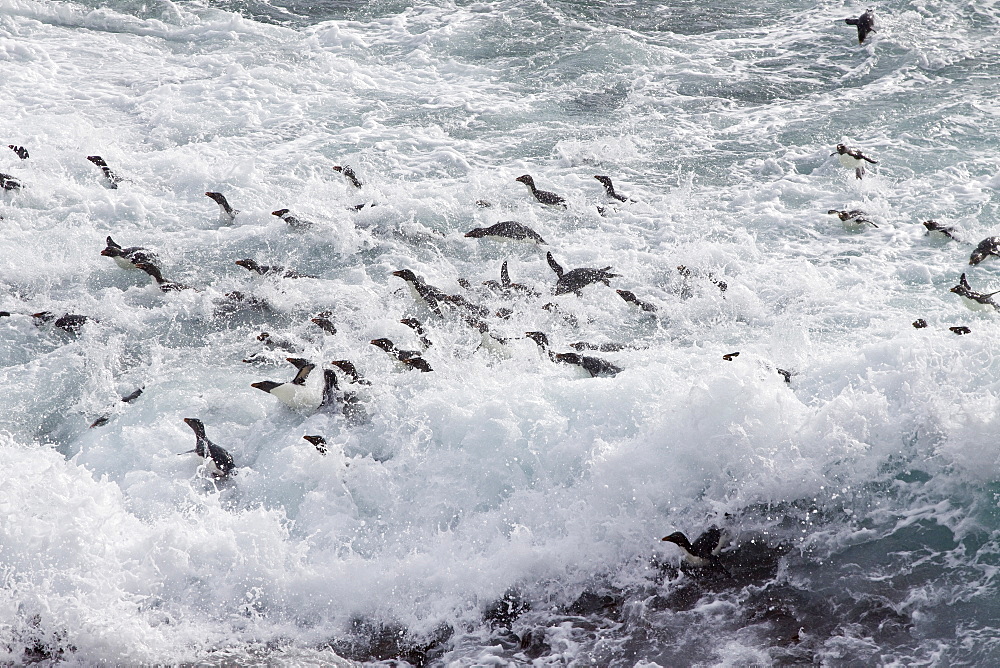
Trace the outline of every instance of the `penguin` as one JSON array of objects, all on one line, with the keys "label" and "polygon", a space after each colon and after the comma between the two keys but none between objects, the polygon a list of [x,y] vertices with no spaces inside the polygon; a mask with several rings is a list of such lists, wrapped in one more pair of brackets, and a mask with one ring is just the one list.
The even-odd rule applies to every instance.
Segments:
[{"label": "penguin", "polygon": [[543,305],[541,308],[552,313],[560,316],[566,323],[575,328],[579,327],[580,323],[578,318],[574,315],[560,308],[558,304],[550,302]]},{"label": "penguin", "polygon": [[991,257],[1000,257],[1000,237],[993,236],[982,240],[977,246],[972,253],[969,260],[969,265],[973,266],[978,264]]},{"label": "penguin", "polygon": [[509,340],[492,333],[484,322],[475,318],[465,317],[465,323],[477,330],[481,333],[481,343],[476,350],[483,349],[503,359],[509,359],[513,357],[513,354],[509,347]]},{"label": "penguin", "polygon": [[684,560],[688,565],[698,568],[714,566],[725,570],[718,559],[722,549],[728,545],[729,537],[724,531],[713,525],[698,537],[693,545],[682,532],[675,532],[663,538],[661,542],[671,542],[681,548]]},{"label": "penguin", "polygon": [[[141,387],[125,396],[121,397],[121,403],[131,403],[137,399],[143,392],[144,388]],[[111,415],[103,415],[93,422],[89,428],[93,428],[105,425],[110,421]]]},{"label": "penguin", "polygon": [[587,350],[602,352],[618,352],[633,347],[627,344],[612,342],[598,344],[581,341],[580,342],[569,343],[569,347],[579,352]]},{"label": "penguin", "polygon": [[[252,383],[251,386],[274,396],[291,409],[298,411],[306,410],[310,411],[318,409],[322,404],[325,391],[325,383],[331,381],[324,377],[324,387],[320,387],[315,383],[306,383],[316,365],[301,358],[289,357],[285,360],[297,367],[297,373],[291,381],[284,383],[272,381],[264,381]],[[337,383],[334,375],[333,384]]]},{"label": "penguin", "polygon": [[863,154],[860,149],[852,149],[843,144],[837,144],[835,152],[829,155],[837,155],[841,165],[847,168],[855,170],[856,179],[862,179],[866,172],[865,167],[865,162],[878,165],[877,161]]},{"label": "penguin", "polygon": [[330,364],[340,369],[350,378],[350,382],[359,384],[370,385],[371,383],[362,376],[353,363],[347,360],[335,360],[330,362]]},{"label": "penguin", "polygon": [[113,172],[102,157],[97,155],[92,155],[85,158],[100,168],[104,177],[103,185],[109,189],[117,189],[119,183],[126,179]]},{"label": "penguin", "polygon": [[83,326],[93,319],[85,315],[73,314],[65,314],[57,318],[52,312],[46,311],[32,314],[35,326],[41,326],[51,322],[53,326],[69,334],[76,335],[80,334]]},{"label": "penguin", "polygon": [[913,322],[912,325],[914,328],[919,329],[927,328],[928,324],[924,318],[919,318]]},{"label": "penguin", "polygon": [[419,351],[400,350],[396,348],[392,341],[386,338],[380,338],[369,341],[369,343],[383,350],[392,356],[402,365],[407,368],[414,369],[424,372],[429,372],[433,370],[429,363],[421,357]]},{"label": "penguin", "polygon": [[230,317],[241,311],[249,311],[261,313],[268,312],[272,310],[270,303],[265,299],[252,294],[236,290],[225,293],[222,297],[217,299],[212,302],[216,305],[215,314],[218,317]]},{"label": "penguin", "polygon": [[352,168],[349,166],[344,165],[344,166],[337,165],[333,166],[333,170],[341,173],[351,186],[358,189],[362,188],[363,185]]},{"label": "penguin", "polygon": [[926,228],[928,236],[936,236],[953,240],[958,240],[955,234],[956,230],[954,227],[948,227],[933,220],[923,221],[922,225]]},{"label": "penguin", "polygon": [[861,210],[852,210],[848,211],[831,209],[827,211],[829,215],[837,215],[846,230],[853,231],[859,231],[866,225],[870,225],[875,228],[879,228],[876,224],[867,218],[867,214]]},{"label": "penguin", "polygon": [[212,199],[219,205],[220,209],[219,223],[223,225],[231,225],[239,211],[231,207],[224,195],[218,192],[210,192],[205,193],[206,196]]},{"label": "penguin", "polygon": [[7,190],[20,190],[22,186],[21,182],[9,174],[0,173],[0,189]]},{"label": "penguin", "polygon": [[115,242],[110,235],[106,239],[106,248],[101,251],[101,255],[112,258],[119,267],[129,270],[133,270],[138,269],[137,263],[145,263],[154,265],[158,259],[155,254],[142,247],[132,247],[124,248]]},{"label": "penguin", "polygon": [[327,442],[323,436],[317,435],[303,435],[303,438],[315,446],[316,450],[324,456],[327,452]]},{"label": "penguin", "polygon": [[403,318],[400,322],[413,330],[417,335],[422,347],[425,350],[429,348],[434,344],[426,337],[426,332],[419,320],[412,318]]},{"label": "penguin", "polygon": [[[255,339],[261,342],[266,349],[271,350],[282,350],[286,352],[295,354],[300,352],[299,346],[285,339],[278,339],[268,332],[261,332]],[[274,363],[271,359],[261,353],[256,353],[242,360],[245,363],[259,363],[270,364]]]},{"label": "penguin", "polygon": [[501,280],[498,282],[493,280],[485,281],[483,285],[492,289],[508,294],[515,292],[520,292],[526,295],[534,297],[540,296],[539,292],[523,284],[512,282],[509,276],[508,263],[506,260],[502,263],[500,275]]},{"label": "penguin", "polygon": [[996,310],[1000,309],[1000,305],[994,301],[993,296],[1000,293],[1000,291],[989,293],[981,293],[973,291],[966,278],[965,272],[960,277],[959,284],[951,288],[950,292],[954,293],[960,296],[967,307],[971,310],[977,311],[982,310]]},{"label": "penguin", "polygon": [[223,479],[236,474],[235,466],[232,456],[223,448],[213,443],[207,438],[204,425],[201,420],[193,418],[184,418],[184,422],[193,430],[196,436],[196,449],[179,454],[186,454],[195,453],[206,460],[205,464],[207,469],[214,477]]},{"label": "penguin", "polygon": [[858,34],[858,43],[862,44],[870,33],[877,32],[874,27],[875,19],[874,10],[870,8],[857,18],[849,18],[845,19],[845,24],[856,26]]},{"label": "penguin", "polygon": [[607,361],[594,357],[581,355],[577,353],[557,353],[552,357],[555,361],[579,366],[584,370],[592,377],[614,377],[624,369]]},{"label": "penguin", "polygon": [[29,153],[25,147],[16,145],[7,145],[21,160],[27,160],[29,157]]},{"label": "penguin", "polygon": [[235,264],[261,276],[278,275],[284,278],[317,278],[316,276],[305,274],[292,270],[287,270],[283,267],[275,265],[273,266],[262,266],[252,259],[247,258],[235,261]]},{"label": "penguin", "polygon": [[531,193],[540,203],[552,206],[558,206],[566,209],[566,199],[554,193],[537,189],[532,176],[525,174],[514,180],[525,184],[529,189]]},{"label": "penguin", "polygon": [[729,353],[723,355],[722,358],[725,361],[732,361],[741,354],[738,351],[736,352]]},{"label": "penguin", "polygon": [[310,228],[315,224],[310,221],[299,218],[291,214],[289,209],[286,208],[277,210],[271,212],[271,214],[278,217],[288,224],[290,228],[296,231],[304,231]]},{"label": "penguin", "polygon": [[958,335],[963,335],[971,333],[972,330],[966,326],[952,326],[948,328],[952,332]]},{"label": "penguin", "polygon": [[675,268],[684,279],[684,286],[681,291],[681,297],[684,299],[690,298],[691,294],[690,288],[687,283],[688,279],[694,276],[700,276],[705,275],[709,281],[718,287],[721,292],[725,293],[728,288],[728,284],[724,281],[717,279],[712,272],[705,273],[698,269],[693,269],[684,265],[680,265]]},{"label": "penguin", "polygon": [[475,228],[463,235],[467,238],[487,238],[495,241],[508,242],[519,242],[532,243],[538,245],[547,243],[539,234],[527,226],[515,221],[510,220],[497,223],[485,228]]},{"label": "penguin", "polygon": [[474,304],[459,295],[449,295],[440,289],[425,282],[409,269],[393,271],[392,275],[403,279],[410,288],[415,301],[424,304],[427,308],[440,317],[444,317],[441,308],[442,303],[463,308],[473,314],[482,317],[489,316],[489,310]]},{"label": "penguin", "polygon": [[190,286],[167,280],[163,278],[159,268],[154,265],[147,262],[136,262],[135,267],[149,274],[155,281],[159,289],[163,292],[168,292],[192,289]]},{"label": "penguin", "polygon": [[310,320],[311,322],[319,327],[328,334],[333,335],[337,333],[337,330],[333,322],[328,317],[329,313],[325,312]]},{"label": "penguin", "polygon": [[610,279],[617,278],[621,276],[610,273],[611,265],[601,269],[589,268],[577,268],[566,273],[563,268],[554,258],[549,251],[546,257],[550,267],[556,274],[558,278],[557,283],[554,289],[554,294],[558,295],[572,292],[579,296],[583,288],[593,283],[601,282],[610,287]]},{"label": "penguin", "polygon": [[614,186],[610,177],[603,175],[595,175],[594,178],[600,182],[604,186],[607,197],[622,202],[633,202],[635,201],[616,192]]},{"label": "penguin", "polygon": [[641,309],[642,311],[650,313],[656,313],[658,309],[654,305],[638,299],[632,291],[620,290],[616,290],[617,294],[625,301]]}]

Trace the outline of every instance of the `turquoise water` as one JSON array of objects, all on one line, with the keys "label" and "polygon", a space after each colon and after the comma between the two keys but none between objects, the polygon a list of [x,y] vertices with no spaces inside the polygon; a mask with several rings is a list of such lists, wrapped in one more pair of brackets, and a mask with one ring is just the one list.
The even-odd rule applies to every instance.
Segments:
[{"label": "turquoise water", "polygon": [[[973,244],[997,232],[999,15],[994,6],[936,2],[879,4],[877,33],[862,46],[844,21],[866,7],[829,3],[240,3],[126,2],[105,4],[0,0],[0,143],[26,146],[30,159],[0,152],[0,169],[25,185],[1,194],[0,317],[0,657],[10,662],[330,665],[370,660],[447,665],[996,665],[998,501],[996,313],[969,311],[950,290],[964,271],[977,291],[1000,290],[999,262],[967,265]],[[371,382],[358,390],[368,419],[351,423],[337,410],[300,415],[249,384],[293,377],[285,350],[261,350],[264,330],[319,364],[349,358]],[[491,310],[490,331],[511,340],[509,359],[479,349],[480,334],[452,315],[440,321],[416,305],[393,271],[404,268]],[[731,575],[678,571],[679,549],[659,539],[678,529],[694,536],[712,523],[726,527],[735,543],[722,557]],[[625,369],[614,378],[588,378],[545,357],[523,333],[541,330],[559,352],[578,340],[629,344],[619,352],[594,353]],[[613,266],[613,285],[657,306],[655,316],[633,309],[604,284],[555,298],[547,249],[567,268]],[[107,236],[156,251],[165,277],[200,289],[167,294],[100,254]],[[236,461],[238,475],[219,485],[200,468],[185,417],[197,417]],[[368,341],[387,336],[407,350],[420,344],[400,319],[412,314],[427,324],[431,373],[403,371]],[[529,224],[551,245],[537,248],[464,238],[465,231],[504,220]],[[44,310],[92,316],[79,337],[35,325],[30,315]],[[838,142],[858,147],[879,161],[861,181],[830,156]],[[315,279],[255,278],[233,262],[248,257],[315,275]],[[543,294],[509,299],[483,288],[507,260],[511,278]],[[515,178],[525,173],[568,200],[566,210],[540,206]],[[829,209],[863,209],[877,227],[848,231]],[[126,179],[110,190],[86,156],[97,154]],[[226,226],[205,191],[222,191],[240,214]],[[235,289],[266,301],[265,310],[232,308],[223,301]],[[931,218],[956,228],[957,241],[933,240],[920,223]],[[597,176],[607,174],[632,202],[609,206]],[[270,214],[281,207],[315,223],[298,233]],[[326,335],[309,320],[326,310],[339,331]],[[365,184],[356,191],[332,167],[347,164]],[[303,436],[322,433],[330,444],[324,457]]]}]

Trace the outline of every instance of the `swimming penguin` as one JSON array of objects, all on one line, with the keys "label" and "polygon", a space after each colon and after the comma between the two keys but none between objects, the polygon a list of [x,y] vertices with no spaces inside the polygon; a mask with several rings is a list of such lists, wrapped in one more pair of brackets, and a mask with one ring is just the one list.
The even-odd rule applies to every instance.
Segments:
[{"label": "swimming penguin", "polygon": [[29,153],[25,147],[16,145],[7,145],[21,160],[25,160],[29,158]]},{"label": "swimming penguin", "polygon": [[239,211],[231,207],[224,195],[218,192],[206,192],[205,195],[215,201],[220,207],[219,223],[223,225],[231,225]]},{"label": "swimming penguin", "polygon": [[741,354],[738,351],[737,352],[727,353],[729,354],[724,354],[722,357],[724,361],[732,361]]},{"label": "swimming penguin", "polygon": [[407,282],[415,301],[426,306],[431,311],[440,317],[444,317],[441,308],[441,303],[445,304],[460,307],[476,315],[484,317],[489,314],[488,309],[475,305],[459,295],[450,295],[432,285],[428,284],[415,274],[411,269],[396,270],[392,275],[400,278]]},{"label": "swimming penguin", "polygon": [[85,158],[101,169],[105,178],[103,184],[106,188],[113,189],[118,189],[118,183],[125,179],[111,170],[103,158],[97,155],[88,156]]},{"label": "swimming penguin", "polygon": [[861,210],[852,210],[848,211],[831,209],[827,211],[829,215],[837,215],[842,222],[845,229],[851,231],[859,231],[866,225],[870,225],[875,228],[879,228],[876,224],[867,218],[867,214]]},{"label": "swimming penguin", "polygon": [[[126,396],[121,397],[121,403],[130,403],[136,400],[143,392],[144,388],[140,387]],[[103,415],[93,422],[89,428],[93,428],[105,425],[110,421],[111,415]]]},{"label": "swimming penguin", "polygon": [[581,352],[586,350],[602,352],[618,352],[633,347],[627,344],[613,342],[609,342],[597,344],[588,342],[580,341],[580,342],[569,343],[569,347]]},{"label": "swimming penguin", "polygon": [[335,360],[330,362],[330,364],[340,369],[350,378],[350,382],[361,384],[370,385],[371,383],[362,376],[353,363],[347,360]]},{"label": "swimming penguin", "polygon": [[[307,410],[316,410],[322,405],[325,389],[316,383],[306,383],[316,365],[304,359],[290,357],[285,360],[297,367],[297,373],[291,381],[284,383],[272,381],[264,381],[252,383],[251,386],[274,396],[291,409],[298,411]],[[328,378],[324,378],[324,382],[330,382]],[[337,382],[334,375],[333,384]]]},{"label": "swimming penguin", "polygon": [[417,335],[421,345],[425,350],[433,345],[431,341],[426,336],[426,332],[419,320],[412,318],[403,318],[400,322],[413,330]]},{"label": "swimming penguin", "polygon": [[291,229],[298,231],[303,231],[311,228],[314,224],[310,221],[299,218],[291,214],[289,209],[286,208],[273,211],[272,215],[276,216],[286,222]]},{"label": "swimming penguin", "polygon": [[1000,293],[1000,291],[989,293],[981,293],[973,291],[966,278],[965,272],[960,277],[959,285],[953,287],[949,291],[960,296],[967,307],[971,310],[977,311],[982,310],[995,310],[1000,309],[1000,305],[993,300],[993,296]]},{"label": "swimming penguin", "polygon": [[137,263],[155,264],[157,258],[153,253],[142,247],[132,247],[124,248],[115,242],[109,235],[106,239],[106,248],[101,251],[101,255],[112,258],[118,266],[124,269],[138,269]]},{"label": "swimming penguin", "polygon": [[972,330],[966,326],[950,326],[949,330],[958,335],[963,335],[971,333]]},{"label": "swimming penguin", "polygon": [[496,241],[513,242],[524,242],[538,244],[546,244],[545,240],[536,232],[530,228],[516,221],[502,221],[485,228],[476,228],[463,235],[468,238],[488,238]]},{"label": "swimming penguin", "polygon": [[955,235],[956,229],[952,227],[948,227],[933,220],[923,221],[922,225],[926,228],[928,236],[939,236],[947,239],[958,240]]},{"label": "swimming penguin", "polygon": [[0,189],[7,190],[18,190],[22,188],[22,183],[12,176],[4,173],[0,173]]},{"label": "swimming penguin", "polygon": [[602,175],[595,175],[594,178],[604,185],[606,194],[609,199],[614,199],[621,202],[634,202],[634,200],[619,194],[615,190],[614,186],[610,177]]},{"label": "swimming penguin", "polygon": [[333,322],[328,317],[329,313],[321,314],[316,317],[311,319],[310,322],[317,325],[319,327],[325,332],[332,335],[337,333],[337,330]]},{"label": "swimming penguin", "polygon": [[687,564],[699,568],[714,566],[722,568],[719,558],[722,549],[728,545],[729,537],[724,531],[715,526],[711,526],[708,530],[701,534],[692,545],[683,532],[675,532],[663,538],[662,541],[674,543],[681,548],[684,560]]},{"label": "swimming penguin", "polygon": [[178,291],[183,290],[194,289],[189,286],[164,279],[159,268],[154,265],[147,262],[136,262],[135,267],[149,274],[155,281],[159,289],[164,292]]},{"label": "swimming penguin", "polygon": [[969,265],[976,265],[983,261],[992,257],[1000,257],[1000,237],[993,236],[985,239],[980,242],[971,254],[969,261]]},{"label": "swimming penguin", "polygon": [[499,336],[491,332],[487,324],[477,318],[465,317],[464,320],[466,324],[480,332],[481,340],[477,350],[482,349],[504,359],[509,359],[514,356],[509,346],[509,339]]},{"label": "swimming penguin", "polygon": [[928,324],[924,318],[919,318],[913,322],[912,325],[914,328],[919,329],[927,328]]},{"label": "swimming penguin", "polygon": [[[266,349],[271,350],[281,350],[286,352],[295,354],[301,351],[299,346],[292,342],[286,339],[277,338],[268,332],[262,332],[254,338],[261,342]],[[256,353],[242,360],[245,363],[259,363],[270,364],[275,363],[272,359],[260,353]]]},{"label": "swimming penguin", "polygon": [[531,193],[540,203],[553,206],[558,206],[566,208],[566,202],[564,198],[554,193],[537,189],[531,176],[526,173],[514,180],[525,184],[529,189]]},{"label": "swimming penguin", "polygon": [[554,294],[558,295],[571,292],[580,295],[583,288],[593,283],[601,282],[610,287],[610,280],[620,276],[610,273],[611,265],[601,269],[589,268],[579,268],[566,272],[549,251],[547,255],[547,260],[550,267],[558,276],[557,284],[554,289]]},{"label": "swimming penguin", "polygon": [[392,356],[402,365],[407,368],[413,369],[417,369],[423,372],[429,372],[433,370],[427,361],[421,357],[419,351],[401,350],[397,349],[391,340],[384,338],[370,340],[370,344],[380,348]]},{"label": "swimming penguin", "polygon": [[849,18],[845,19],[845,24],[856,26],[858,34],[858,43],[862,44],[870,32],[877,32],[874,27],[875,21],[874,9],[869,9],[857,18]]},{"label": "swimming penguin", "polygon": [[196,436],[196,449],[179,454],[186,454],[195,453],[206,460],[205,465],[209,472],[216,478],[224,478],[236,473],[233,458],[224,448],[213,443],[207,438],[204,425],[201,420],[193,418],[184,418],[184,422],[193,430]]},{"label": "swimming penguin", "polygon": [[515,292],[520,292],[533,297],[541,296],[539,292],[523,284],[512,282],[509,276],[508,263],[506,260],[502,263],[500,277],[500,282],[493,280],[485,281],[483,285],[495,290],[509,294]]},{"label": "swimming penguin", "polygon": [[852,149],[843,144],[837,144],[835,152],[829,155],[838,155],[840,164],[847,168],[855,170],[856,179],[862,179],[865,173],[865,162],[878,165],[877,161],[863,154],[860,149]]},{"label": "swimming penguin", "polygon": [[315,446],[318,452],[324,456],[327,452],[327,442],[323,436],[317,435],[304,435],[303,438]]},{"label": "swimming penguin", "polygon": [[588,373],[592,377],[614,377],[624,369],[607,361],[594,357],[581,355],[577,353],[557,353],[552,357],[556,361],[576,365],[580,367]]},{"label": "swimming penguin", "polygon": [[691,291],[688,285],[687,280],[693,276],[700,276],[705,275],[709,281],[718,287],[720,291],[724,293],[728,289],[728,284],[724,281],[717,279],[712,272],[702,272],[702,270],[695,268],[690,268],[684,265],[680,265],[675,268],[684,279],[684,286],[681,291],[681,295],[682,299],[688,299],[691,295]]},{"label": "swimming penguin", "polygon": [[244,268],[251,272],[262,276],[279,275],[284,278],[317,278],[316,276],[300,273],[293,270],[287,270],[283,267],[275,265],[271,266],[262,266],[252,259],[247,258],[235,261],[235,264]]},{"label": "swimming penguin", "polygon": [[31,314],[36,326],[41,326],[51,322],[54,327],[60,329],[69,334],[77,335],[81,332],[83,325],[92,320],[89,316],[74,314],[65,314],[57,318],[52,312],[46,311]]},{"label": "swimming penguin", "polygon": [[349,166],[343,165],[345,166],[336,165],[338,166],[333,166],[333,170],[339,172],[343,175],[350,185],[358,189],[362,188],[363,185],[352,168]]},{"label": "swimming penguin", "polygon": [[645,301],[639,300],[633,292],[625,290],[616,290],[617,294],[625,301],[634,305],[645,312],[655,313],[657,310],[656,306]]}]

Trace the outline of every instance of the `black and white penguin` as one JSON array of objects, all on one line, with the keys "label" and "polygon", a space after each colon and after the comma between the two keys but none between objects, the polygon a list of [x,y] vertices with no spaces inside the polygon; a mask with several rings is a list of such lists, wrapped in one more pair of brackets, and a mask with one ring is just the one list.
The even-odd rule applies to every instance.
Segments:
[{"label": "black and white penguin", "polygon": [[235,261],[235,264],[244,268],[251,272],[261,276],[266,276],[279,275],[284,278],[317,278],[316,276],[305,274],[292,270],[286,270],[284,267],[275,265],[269,266],[262,266],[252,259],[247,258]]},{"label": "black and white penguin", "polygon": [[875,15],[873,9],[869,9],[857,18],[849,18],[845,19],[845,24],[856,26],[858,34],[858,43],[862,44],[870,32],[877,32],[874,27],[875,23]]},{"label": "black and white penguin", "polygon": [[335,325],[329,318],[330,312],[324,312],[309,321],[316,325],[326,333],[332,335],[336,334],[337,330]]},{"label": "black and white penguin", "polygon": [[441,308],[442,304],[461,308],[477,316],[484,317],[489,314],[488,309],[474,304],[459,295],[450,295],[436,287],[425,282],[410,269],[396,270],[392,275],[401,278],[407,283],[416,302],[425,306],[439,317],[444,317]]},{"label": "black and white penguin", "polygon": [[327,442],[323,436],[317,435],[303,435],[303,438],[312,444],[320,454],[325,455],[327,452]]},{"label": "black and white penguin", "polygon": [[712,526],[698,537],[693,545],[682,532],[675,532],[663,538],[662,541],[674,543],[681,548],[684,560],[687,564],[699,568],[713,566],[722,567],[719,561],[719,553],[730,543],[727,533],[715,526]]},{"label": "black and white penguin", "polygon": [[555,295],[565,294],[570,292],[580,295],[583,288],[593,283],[601,282],[610,287],[610,280],[620,276],[610,272],[611,265],[600,269],[590,268],[579,268],[566,272],[549,251],[547,255],[547,260],[550,267],[556,274],[558,278],[554,291]]},{"label": "black and white penguin", "polygon": [[466,324],[480,332],[481,340],[477,350],[482,349],[499,357],[505,359],[509,359],[513,357],[513,353],[509,346],[509,339],[499,336],[491,332],[487,324],[476,318],[464,317]]},{"label": "black and white penguin", "polygon": [[558,206],[566,208],[566,199],[554,193],[537,189],[531,175],[526,174],[514,179],[517,181],[525,184],[529,189],[531,193],[540,203],[552,206]]},{"label": "black and white penguin", "polygon": [[433,370],[427,361],[423,359],[418,351],[402,350],[397,349],[391,340],[384,338],[370,340],[370,344],[375,346],[383,350],[396,359],[400,364],[406,368],[419,370],[423,372],[429,372]]},{"label": "black and white penguin", "polygon": [[607,197],[621,202],[633,202],[635,201],[616,192],[614,186],[610,177],[603,175],[595,175],[594,178],[600,182],[604,187]]},{"label": "black and white penguin", "polygon": [[109,235],[106,239],[106,248],[101,251],[101,255],[112,258],[118,266],[124,269],[138,269],[137,263],[145,263],[155,265],[158,258],[153,253],[142,247],[132,247],[124,248],[115,242]]},{"label": "black and white penguin", "polygon": [[989,293],[980,293],[972,290],[970,285],[967,280],[964,272],[960,278],[959,284],[950,289],[950,292],[954,293],[961,297],[966,306],[971,310],[975,311],[986,310],[996,310],[1000,309],[1000,305],[994,301],[993,296],[1000,293],[1000,291]]},{"label": "black and white penguin", "polygon": [[601,343],[599,344],[582,341],[570,343],[569,347],[580,352],[587,350],[601,352],[618,352],[633,347],[627,344],[612,342]]},{"label": "black and white penguin", "polygon": [[966,326],[952,326],[947,328],[952,332],[958,335],[963,335],[971,333],[972,330]]},{"label": "black and white penguin", "polygon": [[493,280],[485,281],[482,285],[509,295],[516,292],[535,297],[540,296],[540,293],[532,288],[523,284],[512,282],[509,275],[508,267],[508,263],[506,260],[502,263],[499,282]]},{"label": "black and white penguin", "polygon": [[69,334],[76,335],[80,334],[83,326],[93,320],[90,317],[78,314],[65,314],[57,318],[51,311],[45,311],[32,314],[35,325],[40,327],[52,322],[53,327],[61,330]]},{"label": "black and white penguin", "polygon": [[554,361],[575,365],[580,367],[592,377],[614,377],[624,369],[607,361],[599,358],[572,353],[556,353],[553,357]]},{"label": "black and white penguin", "polygon": [[184,418],[184,422],[193,430],[196,436],[196,449],[179,454],[187,454],[194,453],[205,459],[206,468],[215,478],[225,478],[236,473],[233,458],[224,448],[213,443],[207,438],[204,425],[201,420],[193,418]]},{"label": "black and white penguin", "polygon": [[25,160],[29,158],[29,153],[25,147],[16,145],[7,145],[21,160]]},{"label": "black and white penguin", "polygon": [[370,385],[371,383],[362,376],[353,363],[347,360],[335,360],[330,362],[330,364],[342,370],[349,378],[351,383]]},{"label": "black and white penguin", "polygon": [[463,235],[468,238],[486,238],[497,241],[512,242],[522,242],[538,244],[546,244],[545,240],[536,232],[527,226],[513,220],[500,222],[485,228],[476,228]]},{"label": "black and white penguin", "polygon": [[314,225],[311,221],[299,218],[291,214],[289,209],[286,208],[272,211],[272,215],[276,216],[286,222],[290,228],[296,231],[304,231],[310,228]]},{"label": "black and white penguin", "polygon": [[125,179],[113,172],[102,157],[97,155],[92,155],[85,158],[100,168],[104,177],[103,185],[108,189],[118,189],[118,183],[124,181]]},{"label": "black and white penguin", "polygon": [[[297,367],[297,373],[291,381],[284,383],[272,381],[253,382],[250,386],[273,395],[292,410],[301,411],[315,411],[322,405],[326,391],[325,384],[332,381],[324,376],[324,385],[317,382],[307,382],[316,365],[304,359],[290,357],[285,360]],[[336,380],[334,375],[332,383],[336,388]]]},{"label": "black and white penguin", "polygon": [[405,325],[414,331],[416,334],[420,343],[424,350],[429,348],[434,344],[426,337],[426,331],[420,321],[414,318],[405,318],[400,320],[400,323]]},{"label": "black and white penguin", "polygon": [[[266,350],[281,350],[286,352],[295,354],[300,352],[300,347],[296,344],[286,339],[278,338],[266,331],[255,337],[263,346]],[[270,364],[275,363],[273,359],[260,353],[256,353],[242,360],[245,363],[257,363]]]},{"label": "black and white penguin", "polygon": [[829,215],[837,215],[846,230],[851,231],[858,231],[864,228],[865,225],[870,225],[875,228],[879,227],[868,218],[866,213],[861,210],[851,210],[849,211],[832,209],[827,211]]},{"label": "black and white penguin", "polygon": [[866,172],[865,167],[865,163],[878,164],[877,161],[863,154],[860,149],[849,148],[843,144],[837,144],[836,151],[830,155],[837,155],[841,165],[847,168],[855,170],[856,179],[862,179]]},{"label": "black and white penguin", "polygon": [[214,200],[220,207],[219,223],[223,225],[231,225],[239,211],[231,207],[224,195],[218,192],[210,192],[205,193],[206,196]]},{"label": "black and white penguin", "polygon": [[645,312],[653,313],[657,312],[656,306],[650,303],[638,299],[632,291],[618,289],[616,292],[625,302],[632,304]]},{"label": "black and white penguin", "polygon": [[728,288],[727,282],[719,279],[711,272],[704,272],[700,269],[688,267],[684,265],[680,265],[675,268],[684,279],[684,286],[681,292],[681,298],[686,299],[692,295],[687,280],[694,276],[700,276],[704,275],[708,280],[719,288],[720,292],[725,292]]},{"label": "black and white penguin", "polygon": [[1000,237],[993,236],[985,239],[980,242],[971,254],[969,261],[969,265],[976,265],[992,257],[1000,257]]},{"label": "black and white penguin", "polygon": [[189,286],[164,279],[159,268],[156,266],[147,262],[136,262],[135,267],[149,274],[154,280],[161,291],[166,292],[194,289]]},{"label": "black and white penguin", "polygon": [[5,190],[18,190],[22,188],[22,183],[9,174],[0,173],[0,189]]},{"label": "black and white penguin", "polygon": [[[144,388],[140,387],[127,395],[121,397],[121,402],[126,404],[131,403],[137,399],[142,395]],[[103,415],[93,422],[89,428],[93,428],[105,425],[110,421],[111,417],[110,415]]]},{"label": "black and white penguin", "polygon": [[363,185],[352,168],[346,165],[343,166],[337,165],[333,167],[334,171],[340,172],[348,182],[351,185],[355,188],[360,189]]},{"label": "black and white penguin", "polygon": [[957,240],[955,228],[946,226],[934,220],[923,221],[922,225],[926,228],[928,236],[935,236],[946,239]]}]

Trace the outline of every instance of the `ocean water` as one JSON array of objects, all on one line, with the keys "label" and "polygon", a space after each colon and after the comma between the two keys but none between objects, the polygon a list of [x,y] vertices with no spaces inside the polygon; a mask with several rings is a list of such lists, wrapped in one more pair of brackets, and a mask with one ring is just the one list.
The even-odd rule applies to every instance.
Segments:
[{"label": "ocean water", "polygon": [[[652,666],[713,665],[1000,665],[1000,417],[997,313],[968,310],[950,290],[964,271],[977,291],[1000,290],[1000,261],[968,266],[972,245],[997,232],[1000,173],[1000,7],[991,2],[891,0],[877,4],[878,30],[863,46],[842,19],[863,13],[865,4],[782,0],[753,3],[513,1],[229,2],[0,0],[0,143],[27,147],[27,161],[3,147],[0,169],[24,184],[0,201],[0,408],[0,663],[345,666],[377,661],[427,665]],[[338,409],[299,414],[249,384],[293,377],[287,351],[263,349],[262,330],[316,363],[350,359],[372,384],[355,386],[365,416],[349,421]],[[511,340],[509,358],[480,349],[480,334],[451,313],[440,319],[415,304],[395,271],[405,268],[488,309],[490,330]],[[590,378],[548,359],[524,333],[538,330],[561,352],[575,341],[627,343],[620,352],[592,353],[625,369],[613,378]],[[733,536],[719,569],[681,570],[679,548],[659,539],[679,529],[694,537],[714,523]],[[167,294],[100,254],[108,237],[155,251],[166,278],[199,288]],[[185,417],[198,417],[239,468],[231,481],[214,481],[200,464]],[[368,340],[388,336],[404,349],[419,346],[405,316],[425,322],[432,373],[404,371]],[[546,249],[567,268],[612,266],[617,279],[557,298]],[[466,230],[504,220],[527,223],[549,242],[541,248],[465,238]],[[838,142],[861,148],[878,161],[861,181],[830,156]],[[319,278],[255,278],[233,262],[242,258],[291,267]],[[507,260],[511,278],[543,294],[509,299],[484,287]],[[76,337],[32,322],[37,311],[92,317]],[[566,210],[543,207],[514,179],[524,173],[569,200]],[[863,209],[877,226],[847,230],[829,209]],[[227,226],[205,191],[222,191],[241,213]],[[125,179],[112,190],[85,156],[97,154]],[[957,241],[931,239],[920,223],[931,218],[956,228]],[[610,205],[594,175],[609,175],[631,202]],[[315,224],[295,232],[269,212],[283,207]],[[623,301],[612,288],[631,290],[658,309],[646,314]],[[267,302],[262,310],[224,302],[233,290]],[[356,191],[332,168],[350,164],[365,184]],[[326,335],[309,320],[325,310],[339,331]],[[326,456],[301,438],[325,435]]]}]

